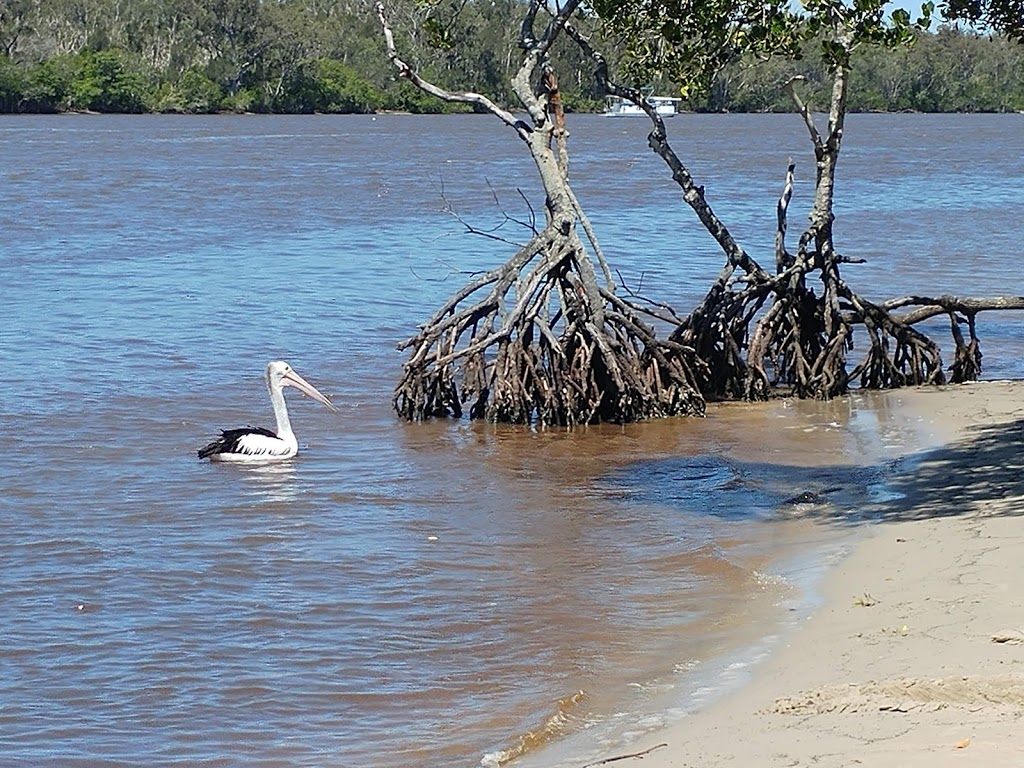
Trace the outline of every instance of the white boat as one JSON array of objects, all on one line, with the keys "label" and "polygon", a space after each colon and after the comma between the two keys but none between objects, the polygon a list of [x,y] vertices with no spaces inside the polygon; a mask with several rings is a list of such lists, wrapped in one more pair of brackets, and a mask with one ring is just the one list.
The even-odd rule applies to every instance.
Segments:
[{"label": "white boat", "polygon": [[[605,116],[614,117],[642,117],[647,115],[641,107],[628,100],[617,97],[610,97],[608,107],[604,113]],[[671,117],[677,113],[677,103],[682,100],[676,97],[656,96],[648,96],[646,99],[647,103],[654,107],[658,115],[662,117]]]}]

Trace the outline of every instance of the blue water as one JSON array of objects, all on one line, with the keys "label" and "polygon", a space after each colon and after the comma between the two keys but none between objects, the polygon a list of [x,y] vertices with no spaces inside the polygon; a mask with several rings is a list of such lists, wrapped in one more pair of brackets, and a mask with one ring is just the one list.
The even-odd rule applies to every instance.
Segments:
[{"label": "blue water", "polygon": [[[509,132],[481,117],[57,117],[0,120],[0,265],[2,273],[0,420],[7,454],[0,473],[0,765],[280,765],[469,766],[566,714],[577,726],[638,705],[636,686],[671,676],[676,665],[711,656],[729,637],[779,536],[772,510],[815,475],[729,459],[730,452],[770,438],[794,450],[808,438],[738,415],[617,428],[543,432],[466,423],[404,424],[389,409],[403,358],[395,347],[471,274],[500,262],[512,246],[467,234],[461,220],[520,239],[537,189],[529,160]],[[1010,294],[1024,228],[1024,116],[897,116],[851,116],[840,173],[837,231],[843,252],[871,259],[846,274],[872,298],[910,291]],[[627,282],[686,311],[721,267],[721,258],[644,142],[642,124],[585,117],[572,120],[573,180],[611,260]],[[798,194],[791,209],[791,233],[807,208],[811,167],[802,125],[792,116],[679,116],[669,126],[718,212],[754,255],[770,263],[776,198],[788,156],[798,157]],[[271,422],[261,370],[281,357],[340,404],[337,415],[293,394],[288,399],[302,454],[285,466],[257,470],[198,462],[194,451],[223,428]],[[987,378],[1024,374],[1014,316],[981,318]],[[861,456],[877,427],[854,450],[848,433],[825,426],[848,416],[815,404],[791,418],[821,437],[815,451],[841,465]],[[828,483],[851,481],[837,468]]]}]

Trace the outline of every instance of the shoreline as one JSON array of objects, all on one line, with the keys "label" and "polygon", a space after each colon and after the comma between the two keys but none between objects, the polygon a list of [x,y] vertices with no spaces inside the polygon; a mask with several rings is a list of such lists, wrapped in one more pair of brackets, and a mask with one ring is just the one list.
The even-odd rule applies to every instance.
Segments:
[{"label": "shoreline", "polygon": [[[601,765],[608,758],[632,752],[636,744],[672,729],[681,719],[709,707],[749,685],[759,667],[777,651],[781,643],[809,612],[824,605],[820,587],[824,579],[863,537],[860,531],[825,531],[804,520],[781,521],[792,528],[777,535],[777,543],[786,550],[769,559],[749,558],[745,564],[751,567],[749,592],[722,615],[723,623],[715,627],[720,645],[675,665],[674,674],[634,685],[648,697],[623,703],[614,715],[596,720],[562,734],[507,761],[502,751],[484,754],[479,764],[484,768],[576,768]],[[562,715],[553,719],[556,729],[564,724]],[[761,559],[763,567],[752,562]]]},{"label": "shoreline", "polygon": [[730,657],[718,660],[714,673],[721,693],[679,709],[628,744],[611,751],[592,742],[574,761],[561,749],[537,757],[529,765],[642,765],[646,768],[749,766],[949,765],[987,761],[1013,765],[1024,759],[1024,741],[1018,737],[1024,722],[1024,566],[1018,565],[1024,542],[1024,422],[1024,382],[983,382],[974,384],[884,393],[901,417],[918,425],[923,453],[907,457],[887,483],[893,494],[869,505],[851,521],[847,512],[812,518],[817,526],[853,526],[860,532],[847,555],[829,566],[814,591],[801,597],[802,612],[753,647],[743,681],[723,684],[730,671]]}]

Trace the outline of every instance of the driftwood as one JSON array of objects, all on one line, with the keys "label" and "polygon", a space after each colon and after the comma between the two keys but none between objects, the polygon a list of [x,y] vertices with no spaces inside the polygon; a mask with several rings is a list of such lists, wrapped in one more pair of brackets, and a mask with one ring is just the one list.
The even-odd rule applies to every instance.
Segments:
[{"label": "driftwood", "polygon": [[392,402],[397,412],[408,420],[461,414],[467,405],[470,417],[502,422],[559,425],[633,421],[666,415],[703,413],[704,400],[700,393],[704,366],[691,348],[678,341],[658,338],[650,322],[660,316],[651,307],[619,295],[597,239],[569,184],[567,138],[556,76],[549,63],[549,50],[580,2],[570,0],[536,32],[545,4],[535,0],[526,7],[519,38],[524,61],[511,82],[529,120],[522,120],[481,94],[449,91],[425,80],[399,56],[383,5],[376,6],[390,60],[400,75],[422,90],[447,101],[467,103],[500,119],[525,144],[535,163],[545,192],[545,221],[506,263],[472,280],[448,300],[401,348],[410,352]]},{"label": "driftwood", "polygon": [[647,749],[626,754],[618,755],[593,762],[585,764],[582,768],[594,768],[623,760],[636,759],[642,759],[656,750],[667,747],[668,743],[661,743]]}]

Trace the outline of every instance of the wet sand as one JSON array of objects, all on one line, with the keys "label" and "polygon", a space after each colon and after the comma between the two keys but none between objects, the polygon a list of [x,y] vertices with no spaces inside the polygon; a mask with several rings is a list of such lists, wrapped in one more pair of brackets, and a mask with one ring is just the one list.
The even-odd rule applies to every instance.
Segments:
[{"label": "wet sand", "polygon": [[[886,766],[1017,765],[1024,760],[1024,504],[1024,382],[988,382],[958,387],[902,391],[886,395],[910,422],[918,423],[924,439],[943,444],[920,459],[907,461],[891,483],[897,494],[859,512],[869,518],[864,536],[825,578],[821,606],[791,627],[768,657],[755,666],[750,682],[701,710],[690,713],[618,750],[578,764],[675,768],[774,766]],[[847,525],[847,520],[822,517],[820,526]]]}]

